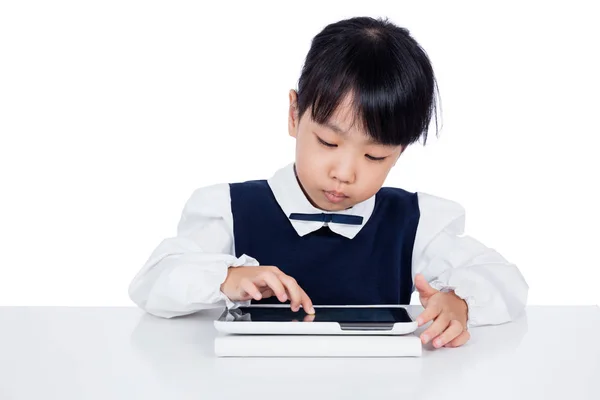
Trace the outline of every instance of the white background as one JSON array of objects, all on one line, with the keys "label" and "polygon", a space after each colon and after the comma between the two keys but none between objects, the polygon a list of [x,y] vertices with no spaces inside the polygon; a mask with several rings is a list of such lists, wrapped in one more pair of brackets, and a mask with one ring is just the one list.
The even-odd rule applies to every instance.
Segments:
[{"label": "white background", "polygon": [[0,7],[0,305],[131,305],[126,287],[161,239],[174,234],[184,203],[195,188],[215,183],[265,178],[294,158],[294,140],[287,135],[288,90],[295,88],[310,41],[326,24],[355,15],[384,16],[409,30],[430,55],[440,87],[442,127],[437,140],[433,124],[429,143],[408,148],[386,183],[459,201],[467,209],[467,233],[494,248],[519,266],[530,286],[529,304],[600,304],[599,183],[599,93],[598,25],[592,2],[484,2],[309,2],[221,2],[219,6],[195,2],[118,1],[1,2]]}]

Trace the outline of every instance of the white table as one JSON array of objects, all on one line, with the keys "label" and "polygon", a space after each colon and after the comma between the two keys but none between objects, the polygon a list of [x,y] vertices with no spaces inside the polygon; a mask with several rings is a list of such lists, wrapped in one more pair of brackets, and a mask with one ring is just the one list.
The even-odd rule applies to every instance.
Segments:
[{"label": "white table", "polygon": [[[436,349],[426,346],[422,358],[341,358],[335,359],[285,358],[216,358],[213,354],[213,340],[216,334],[212,322],[221,312],[216,310],[171,320],[156,318],[135,308],[88,308],[0,307],[0,400],[30,399],[255,399],[372,399],[383,398],[406,399],[600,399],[600,310],[597,306],[565,307],[530,307],[520,320],[505,325],[473,328],[471,341],[463,347],[454,349]],[[410,305],[412,314],[418,314],[421,309]],[[396,397],[402,393],[412,397]]]}]

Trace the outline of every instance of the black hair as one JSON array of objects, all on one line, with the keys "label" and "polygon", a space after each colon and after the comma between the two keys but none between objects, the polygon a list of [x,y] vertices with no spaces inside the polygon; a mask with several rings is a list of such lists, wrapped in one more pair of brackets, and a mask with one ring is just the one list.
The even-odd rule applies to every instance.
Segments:
[{"label": "black hair", "polygon": [[386,19],[376,19],[368,17],[357,17],[330,24],[314,37],[298,82],[298,110],[300,118],[310,108],[313,121],[321,124],[326,123],[346,95],[351,95],[355,118],[359,117],[360,125],[372,139],[381,144],[407,146],[415,142],[422,136],[425,145],[429,125],[433,113],[437,124],[435,93],[437,89],[437,84],[430,61],[426,53],[412,37],[407,29],[392,24]]}]

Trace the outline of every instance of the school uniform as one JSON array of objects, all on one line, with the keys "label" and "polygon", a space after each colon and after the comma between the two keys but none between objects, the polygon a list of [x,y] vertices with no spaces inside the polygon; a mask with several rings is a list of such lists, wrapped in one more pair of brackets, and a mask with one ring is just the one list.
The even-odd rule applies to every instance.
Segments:
[{"label": "school uniform", "polygon": [[[397,188],[381,188],[376,195],[343,211],[325,212],[312,206],[299,186],[292,163],[276,172],[270,179],[209,186],[195,191],[185,205],[175,237],[163,240],[130,284],[129,295],[136,304],[151,314],[169,318],[223,305],[233,307],[251,302],[232,302],[219,290],[229,267],[273,265],[294,278],[316,305],[409,304],[414,291],[413,278],[421,272],[433,287],[441,291],[454,290],[469,306],[468,327],[507,322],[517,317],[526,305],[528,286],[518,269],[498,253],[472,238],[464,235],[465,211],[458,203],[423,193],[413,193]],[[262,299],[259,303],[278,303],[276,297]]]}]

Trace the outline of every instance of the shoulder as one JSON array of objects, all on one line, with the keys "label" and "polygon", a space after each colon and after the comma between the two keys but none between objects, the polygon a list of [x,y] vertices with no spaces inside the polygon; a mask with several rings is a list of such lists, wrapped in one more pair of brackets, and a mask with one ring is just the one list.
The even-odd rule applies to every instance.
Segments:
[{"label": "shoulder", "polygon": [[419,230],[426,235],[434,235],[440,231],[445,230],[455,234],[463,234],[465,223],[465,209],[458,202],[445,198],[422,192],[411,192],[400,188],[390,187],[382,187],[378,193],[378,199],[392,202],[403,206],[414,207],[418,209],[419,217]]},{"label": "shoulder", "polygon": [[398,216],[400,219],[400,215],[409,215],[411,219],[417,221],[419,218],[419,211],[418,198],[417,194],[400,188],[392,187],[382,187],[378,192],[375,199],[375,207],[381,210],[384,208],[386,213],[391,213]]},{"label": "shoulder", "polygon": [[231,190],[259,190],[268,188],[268,182],[263,179],[259,180],[252,180],[241,182],[229,183]]},{"label": "shoulder", "polygon": [[230,205],[230,196],[229,185],[226,183],[221,183],[195,189],[185,203],[178,226],[178,233],[183,234],[187,232],[194,232],[200,228],[204,228],[218,221],[225,221],[228,225],[232,223],[232,219]]},{"label": "shoulder", "polygon": [[463,233],[465,224],[465,210],[463,206],[457,202],[449,199],[422,192],[417,192],[421,221],[420,223],[427,231],[438,232],[442,230],[446,230],[455,234],[459,234]]},{"label": "shoulder", "polygon": [[400,188],[390,187],[383,187],[377,192],[377,197],[381,200],[385,200],[397,202],[412,202],[416,204],[417,200],[417,194]]},{"label": "shoulder", "polygon": [[195,189],[187,201],[184,207],[184,213],[205,213],[222,208],[223,205],[229,205],[230,201],[230,189],[228,183],[221,183]]},{"label": "shoulder", "polygon": [[463,207],[455,201],[426,193],[417,192],[420,216],[413,251],[413,263],[420,259],[432,241],[441,235],[448,235],[451,237],[457,237],[464,234],[465,226],[465,211]]},{"label": "shoulder", "polygon": [[253,180],[251,181],[228,183],[220,183],[195,189],[187,201],[185,205],[184,211],[189,213],[200,212],[205,212],[210,210],[221,209],[225,206],[229,208],[231,200],[232,192],[239,191],[251,191],[269,188],[265,180]]},{"label": "shoulder", "polygon": [[246,208],[255,206],[255,203],[260,203],[272,197],[271,190],[266,180],[249,180],[251,181],[239,182],[230,184],[231,204],[237,208],[240,206]]}]

